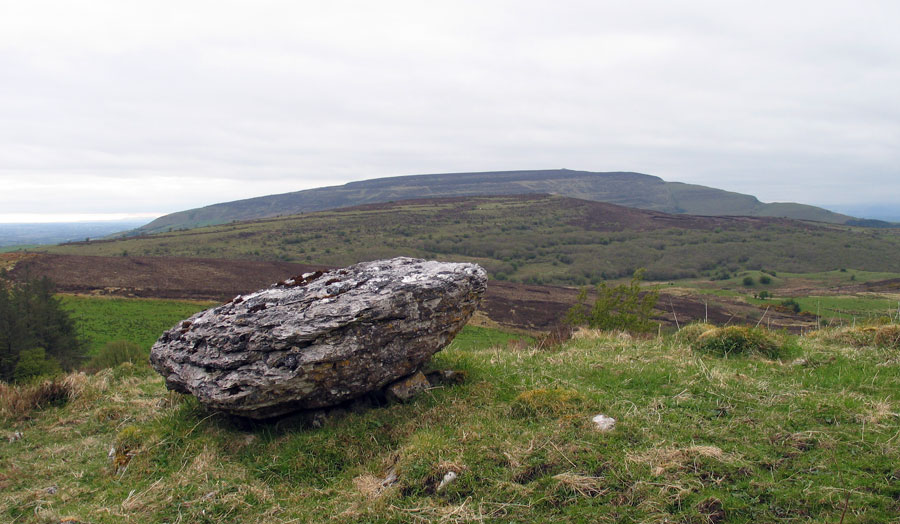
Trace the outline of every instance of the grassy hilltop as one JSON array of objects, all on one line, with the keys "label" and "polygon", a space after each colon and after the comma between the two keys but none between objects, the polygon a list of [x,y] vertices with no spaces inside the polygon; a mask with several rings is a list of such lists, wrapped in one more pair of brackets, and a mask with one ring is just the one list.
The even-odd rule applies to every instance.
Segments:
[{"label": "grassy hilltop", "polygon": [[707,277],[722,278],[741,270],[775,269],[788,272],[816,272],[849,269],[900,273],[900,229],[877,230],[773,218],[729,217],[705,217],[668,214],[558,196],[530,195],[511,197],[477,197],[405,201],[201,228],[112,241],[68,244],[44,249],[55,254],[175,256],[289,261],[334,266],[399,255],[476,262],[487,268],[493,278],[520,282],[580,285],[629,275],[638,267],[647,267],[649,280]]},{"label": "grassy hilltop", "polygon": [[[51,387],[3,388],[0,414],[5,442],[0,448],[0,519],[9,522],[338,522],[342,523],[435,522],[820,522],[870,523],[895,522],[900,512],[900,346],[884,337],[877,342],[864,331],[824,332],[788,343],[781,358],[742,356],[723,358],[694,351],[687,337],[636,339],[625,335],[590,333],[555,347],[497,332],[468,327],[432,364],[433,368],[465,371],[465,382],[432,390],[407,404],[358,407],[264,424],[244,423],[203,410],[192,398],[166,392],[161,378],[144,366],[125,365],[90,376],[73,375]],[[611,432],[596,431],[590,418],[601,413],[618,420]],[[42,394],[56,400],[42,409],[27,406]],[[452,471],[458,478],[439,490],[440,481]]]}]

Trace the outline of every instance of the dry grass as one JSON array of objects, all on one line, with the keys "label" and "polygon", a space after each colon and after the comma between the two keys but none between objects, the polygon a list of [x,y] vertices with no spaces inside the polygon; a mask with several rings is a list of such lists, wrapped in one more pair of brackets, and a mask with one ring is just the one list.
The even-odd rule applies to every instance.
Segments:
[{"label": "dry grass", "polygon": [[875,346],[884,347],[895,349],[900,349],[900,325],[889,325],[880,327],[875,334],[874,340]]},{"label": "dry grass", "polygon": [[601,340],[630,341],[633,339],[632,335],[624,331],[607,331],[583,327],[580,327],[571,334],[570,338],[576,340],[589,340],[587,341]]},{"label": "dry grass", "polygon": [[34,411],[51,405],[65,403],[75,399],[83,390],[87,379],[83,373],[76,373],[71,375],[60,376],[34,383],[26,384],[8,384],[0,381],[0,417],[14,419],[26,418]]},{"label": "dry grass", "polygon": [[900,349],[900,325],[890,324],[881,326],[870,326],[831,328],[822,329],[806,336],[813,340],[820,340],[833,343],[844,344],[857,348],[862,348],[872,346],[891,349]]},{"label": "dry grass", "polygon": [[654,448],[639,452],[628,454],[626,458],[630,462],[645,465],[650,467],[652,475],[659,476],[667,473],[686,469],[690,466],[697,467],[697,461],[702,458],[710,458],[720,462],[731,464],[737,462],[739,458],[724,452],[718,447],[712,446],[696,445],[682,448],[672,447],[664,447]]},{"label": "dry grass", "polygon": [[552,477],[557,483],[559,489],[583,497],[589,498],[598,496],[607,492],[604,486],[604,478],[592,476],[587,476],[571,473],[561,473]]},{"label": "dry grass", "polygon": [[513,413],[520,416],[535,416],[546,415],[559,416],[576,411],[585,398],[578,391],[561,388],[541,388],[520,393],[513,402]]}]

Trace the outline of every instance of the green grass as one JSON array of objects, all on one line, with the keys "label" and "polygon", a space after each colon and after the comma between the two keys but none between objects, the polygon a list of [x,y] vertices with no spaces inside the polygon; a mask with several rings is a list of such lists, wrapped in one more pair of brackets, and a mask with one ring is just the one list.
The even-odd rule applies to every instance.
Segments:
[{"label": "green grass", "polygon": [[79,336],[87,342],[87,355],[93,355],[108,342],[122,340],[138,344],[147,351],[163,332],[188,317],[215,304],[211,302],[147,299],[115,298],[62,295],[63,306],[76,324]]},{"label": "green grass", "polygon": [[43,247],[42,245],[34,244],[29,244],[27,245],[1,246],[0,247],[0,253],[5,253],[21,251],[25,251],[39,247]]},{"label": "green grass", "polygon": [[[851,322],[854,318],[861,323],[883,317],[897,317],[899,304],[897,300],[868,296],[810,296],[793,298],[800,306],[802,311],[819,315],[823,320],[839,319]],[[749,299],[752,303],[765,304],[780,304],[781,298],[775,298],[764,301]]]},{"label": "green grass", "polygon": [[466,326],[456,337],[451,344],[449,348],[463,350],[470,350],[474,348],[485,347],[504,347],[511,343],[521,341],[527,343],[533,342],[532,337],[518,335],[494,329],[472,326]]},{"label": "green grass", "polygon": [[[5,432],[22,431],[23,438],[0,446],[0,520],[11,522],[57,522],[66,516],[82,522],[328,522],[389,523],[422,522],[740,522],[837,522],[854,523],[896,522],[900,513],[900,356],[896,349],[858,348],[802,336],[796,354],[784,362],[757,357],[721,358],[697,354],[673,338],[635,339],[614,334],[580,338],[553,349],[507,347],[508,334],[468,327],[449,348],[435,356],[433,368],[466,370],[467,382],[431,390],[410,403],[329,413],[314,426],[301,417],[274,423],[245,423],[205,411],[193,399],[166,392],[161,378],[146,369],[129,365],[81,379],[79,391],[68,404],[1,421]],[[616,429],[605,434],[594,430],[590,419],[599,412],[617,419]],[[438,482],[451,470],[459,477],[445,489],[436,492]],[[118,446],[112,462],[106,457],[111,446]],[[394,473],[397,482],[380,484]]]},{"label": "green grass", "polygon": [[796,273],[786,272],[783,274],[779,273],[779,277],[811,280],[831,285],[854,283],[861,283],[893,279],[900,277],[896,272],[870,271],[866,271],[855,269],[851,266],[845,271],[836,270],[823,272],[803,273]]}]

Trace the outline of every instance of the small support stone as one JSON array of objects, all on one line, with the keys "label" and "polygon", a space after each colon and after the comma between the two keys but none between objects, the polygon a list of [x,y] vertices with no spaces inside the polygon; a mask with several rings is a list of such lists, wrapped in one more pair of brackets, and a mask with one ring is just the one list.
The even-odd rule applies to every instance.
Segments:
[{"label": "small support stone", "polygon": [[386,388],[386,395],[389,400],[397,402],[407,402],[426,390],[432,386],[426,377],[422,372],[418,372],[397,381]]}]

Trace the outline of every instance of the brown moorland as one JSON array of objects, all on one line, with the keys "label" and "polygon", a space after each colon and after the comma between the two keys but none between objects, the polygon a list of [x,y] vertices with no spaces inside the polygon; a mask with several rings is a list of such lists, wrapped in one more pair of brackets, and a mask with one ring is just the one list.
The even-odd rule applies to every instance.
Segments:
[{"label": "brown moorland", "polygon": [[[18,262],[9,274],[13,279],[46,276],[55,281],[61,293],[151,298],[217,300],[228,300],[236,295],[250,292],[302,273],[327,269],[327,266],[265,261],[171,257],[117,257],[43,254],[18,255]],[[576,301],[578,290],[570,287],[490,281],[479,318],[495,325],[527,331],[547,331],[556,326],[565,313]],[[715,323],[756,323],[764,313],[758,308],[728,297],[717,297],[706,302],[700,297],[663,290],[653,319],[666,325],[672,325],[707,319]],[[798,331],[812,324],[808,317],[787,312],[769,311],[764,320],[770,326]]]}]

